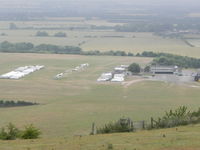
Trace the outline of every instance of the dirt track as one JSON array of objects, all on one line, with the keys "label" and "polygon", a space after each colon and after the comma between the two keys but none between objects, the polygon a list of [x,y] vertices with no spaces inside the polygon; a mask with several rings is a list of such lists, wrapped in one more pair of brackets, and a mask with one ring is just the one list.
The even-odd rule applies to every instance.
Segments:
[{"label": "dirt track", "polygon": [[122,85],[126,88],[127,88],[133,84],[136,83],[148,80],[146,79],[140,78],[142,79],[137,79],[129,81],[123,82]]}]

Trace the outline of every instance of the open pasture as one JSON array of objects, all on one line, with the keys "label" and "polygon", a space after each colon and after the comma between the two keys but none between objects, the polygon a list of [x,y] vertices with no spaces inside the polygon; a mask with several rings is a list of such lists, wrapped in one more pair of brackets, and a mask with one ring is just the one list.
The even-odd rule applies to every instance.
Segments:
[{"label": "open pasture", "polygon": [[[97,126],[108,121],[117,119],[123,116],[129,116],[134,120],[139,120],[148,119],[152,116],[157,116],[165,110],[182,105],[186,105],[190,108],[195,108],[199,107],[199,95],[200,97],[199,88],[177,85],[170,83],[146,81],[135,83],[127,87],[125,87],[119,83],[97,83],[96,81],[101,73],[109,71],[114,67],[121,64],[129,64],[132,62],[136,62],[144,65],[151,61],[151,58],[124,57],[89,56],[68,55],[38,54],[14,54],[0,53],[0,75],[15,68],[26,65],[32,65],[36,64],[45,66],[45,69],[39,71],[19,80],[12,80],[4,79],[0,80],[0,98],[7,100],[20,100],[40,103],[41,105],[25,107],[10,108],[0,109],[0,126],[7,124],[8,122],[12,122],[20,127],[26,124],[32,123],[43,131],[43,138],[60,137],[68,137],[74,135],[89,134],[92,122],[96,122]],[[54,80],[53,77],[60,72],[77,66],[83,63],[88,63],[91,65],[83,71],[79,72],[75,72],[59,80]]]},{"label": "open pasture", "polygon": [[[200,57],[199,46],[194,43],[195,47],[192,47],[180,39],[174,39],[164,38],[154,35],[151,33],[145,33],[123,32],[117,32],[112,29],[106,29],[102,30],[98,29],[95,30],[90,28],[93,25],[100,26],[113,27],[121,24],[108,22],[104,20],[94,19],[88,20],[84,18],[68,18],[62,19],[48,18],[44,21],[31,21],[21,22],[23,21],[13,22],[20,28],[25,28],[23,29],[13,30],[9,30],[9,21],[5,22],[6,21],[0,21],[0,34],[5,33],[7,36],[0,36],[0,42],[4,41],[15,42],[30,42],[36,44],[40,44],[47,43],[45,44],[66,45],[77,46],[81,47],[84,51],[93,50],[107,51],[112,50],[119,50],[136,53],[146,51],[165,52],[177,54],[187,56]],[[45,31],[49,33],[49,37],[36,37],[35,35],[37,31]],[[54,37],[53,35],[58,32],[65,32],[67,35],[67,37]],[[30,29],[24,29],[29,27]],[[44,28],[43,30],[38,28]],[[56,29],[50,29],[54,27]],[[36,29],[31,29],[33,27]]]},{"label": "open pasture", "polygon": [[136,53],[145,51],[164,52],[188,56],[196,57],[200,57],[200,52],[198,47],[191,47],[181,40],[179,39],[164,39],[160,37],[156,36],[151,33],[132,33],[126,32],[104,31],[92,31],[88,30],[84,31],[76,31],[62,30],[62,32],[66,33],[68,37],[52,37],[56,33],[61,31],[55,30],[52,31],[46,30],[50,36],[48,37],[35,37],[37,30],[0,30],[0,33],[6,33],[8,36],[0,36],[0,42],[5,41],[14,42],[30,42],[36,44],[52,44],[65,46],[66,45],[77,46],[81,47],[84,51],[95,50],[105,51],[114,50],[119,50]]}]

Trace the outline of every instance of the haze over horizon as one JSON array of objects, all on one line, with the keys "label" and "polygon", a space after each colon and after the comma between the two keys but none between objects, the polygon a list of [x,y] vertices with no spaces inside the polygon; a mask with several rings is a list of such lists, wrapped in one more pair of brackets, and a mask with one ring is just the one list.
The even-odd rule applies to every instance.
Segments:
[{"label": "haze over horizon", "polygon": [[17,17],[26,18],[32,16],[36,17],[55,16],[65,17],[66,16],[73,16],[75,17],[80,16],[87,17],[85,16],[92,17],[102,17],[109,16],[114,14],[115,16],[119,15],[130,14],[154,14],[167,16],[171,16],[178,15],[185,16],[190,13],[199,13],[200,1],[196,0],[137,0],[80,0],[56,0],[58,1],[52,0],[0,0],[0,8],[1,18],[4,18],[12,16],[11,18]]}]

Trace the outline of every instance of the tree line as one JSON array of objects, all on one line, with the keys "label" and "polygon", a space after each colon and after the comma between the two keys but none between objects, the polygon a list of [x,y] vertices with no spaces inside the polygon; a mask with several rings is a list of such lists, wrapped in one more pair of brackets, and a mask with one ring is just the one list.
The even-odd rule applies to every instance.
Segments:
[{"label": "tree line", "polygon": [[187,68],[200,68],[200,59],[186,56],[182,56],[173,54],[166,53],[162,53],[148,52],[146,51],[142,53],[137,55],[137,56],[146,57],[154,57],[153,62],[152,60],[152,64],[165,65],[169,65],[167,66],[171,65],[175,66],[175,65],[180,67]]},{"label": "tree line", "polygon": [[110,51],[102,52],[97,50],[91,51],[83,51],[80,47],[72,46],[61,46],[50,44],[45,44],[35,45],[29,42],[13,43],[7,42],[9,41],[5,41],[1,43],[0,44],[0,52],[15,53],[45,53],[62,54],[71,54],[88,55],[100,55],[117,56],[134,56],[134,54],[129,52],[128,53],[123,51]]},{"label": "tree line", "polygon": [[5,42],[0,43],[0,52],[15,53],[43,53],[62,54],[72,54],[83,55],[87,55],[102,56],[100,55],[109,56],[128,56],[147,57],[154,57],[152,64],[165,65],[176,65],[180,67],[189,68],[200,68],[200,59],[186,56],[182,56],[173,54],[165,53],[158,53],[150,51],[145,51],[141,53],[137,53],[135,56],[132,52],[118,51],[113,51],[113,50],[102,52],[98,50],[87,51],[83,51],[80,47],[72,46],[61,46],[50,44],[45,44],[35,45],[31,43],[26,42],[18,43],[11,43],[7,41],[3,41]]},{"label": "tree line", "polygon": [[[48,37],[49,36],[48,32],[44,31],[38,31],[36,34],[36,36],[43,37]],[[67,34],[64,32],[58,32],[53,35],[55,37],[67,37]]]},{"label": "tree line", "polygon": [[14,107],[25,106],[38,105],[38,103],[29,102],[21,101],[16,101],[16,102],[12,100],[10,101],[0,100],[0,108],[3,107],[3,108],[6,107]]},{"label": "tree line", "polygon": [[161,23],[160,21],[148,22],[144,22],[146,21],[140,22],[128,23],[123,25],[119,25],[115,26],[115,31],[120,32],[147,32],[162,33],[168,31],[172,32],[177,31],[182,31],[191,30],[200,31],[200,23],[198,21],[194,20],[181,20],[183,21],[178,20],[180,21],[165,22],[167,21]]}]

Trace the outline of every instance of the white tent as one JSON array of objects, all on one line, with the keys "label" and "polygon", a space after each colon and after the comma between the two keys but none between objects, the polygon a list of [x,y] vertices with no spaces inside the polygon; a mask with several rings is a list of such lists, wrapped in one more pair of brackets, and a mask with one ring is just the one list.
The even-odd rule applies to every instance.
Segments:
[{"label": "white tent", "polygon": [[5,74],[1,75],[0,78],[9,79],[19,79],[31,73],[41,69],[45,67],[43,66],[35,65],[37,66],[30,66],[20,67],[16,69],[15,70]]}]

